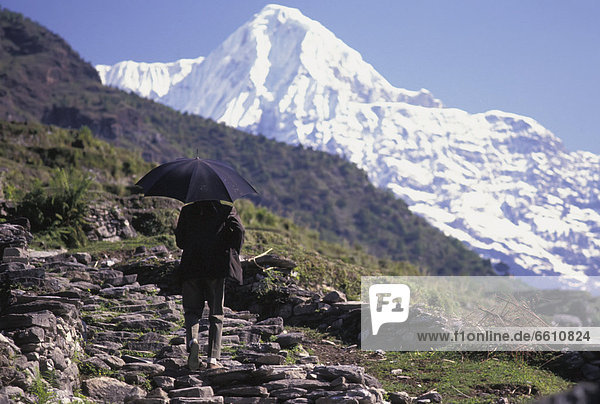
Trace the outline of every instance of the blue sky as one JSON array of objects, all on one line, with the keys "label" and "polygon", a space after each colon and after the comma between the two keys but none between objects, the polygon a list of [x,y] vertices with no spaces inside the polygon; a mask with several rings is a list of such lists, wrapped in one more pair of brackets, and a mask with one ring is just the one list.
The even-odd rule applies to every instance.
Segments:
[{"label": "blue sky", "polygon": [[[473,113],[497,109],[533,117],[563,140],[567,150],[586,150],[600,154],[600,136],[597,117],[600,113],[600,1],[516,0],[489,1],[479,0],[370,0],[295,0],[275,3],[298,8],[307,16],[320,22],[357,51],[395,86],[415,90],[426,88],[450,107],[456,107]],[[164,62],[206,55],[238,27],[272,1],[248,0],[177,0],[0,0],[3,7],[20,12],[62,36],[86,60],[94,64],[110,64],[123,60]]]}]

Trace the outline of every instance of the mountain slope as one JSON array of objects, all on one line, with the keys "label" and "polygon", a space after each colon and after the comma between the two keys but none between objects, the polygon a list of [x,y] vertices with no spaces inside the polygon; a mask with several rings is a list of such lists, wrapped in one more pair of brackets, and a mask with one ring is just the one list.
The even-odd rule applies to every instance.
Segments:
[{"label": "mountain slope", "polygon": [[[224,160],[230,163],[260,191],[260,204],[293,219],[299,224],[318,230],[326,240],[344,240],[349,244],[363,244],[371,253],[410,262],[433,273],[491,273],[490,265],[455,239],[449,238],[409,211],[405,203],[395,198],[388,192],[376,189],[369,181],[365,173],[341,158],[301,147],[291,146],[261,137],[248,134],[197,116],[181,114],[165,106],[119,90],[102,86],[97,74],[68,82],[64,86],[46,80],[44,73],[51,66],[81,66],[85,73],[92,68],[82,60],[60,38],[19,15],[4,10],[0,13],[1,43],[0,76],[7,82],[15,83],[10,89],[10,99],[22,98],[32,102],[32,108],[27,110],[27,105],[0,104],[0,115],[33,119],[60,126],[78,128],[86,124],[99,137],[140,152],[146,160],[163,161],[184,155],[191,156],[198,151],[199,156]],[[40,44],[36,52],[27,52],[26,42],[15,39],[7,43],[5,32],[16,29],[25,33],[23,37],[34,36]],[[34,101],[28,89],[36,89],[38,98]],[[7,47],[22,49],[17,53],[5,52]],[[15,73],[30,69],[17,80]]]},{"label": "mountain slope", "polygon": [[[49,99],[58,100],[57,94],[72,94],[74,83],[85,86],[98,82],[98,73],[88,64],[81,60],[78,54],[69,47],[64,40],[19,14],[0,10],[0,61],[0,96],[3,100],[0,104],[0,118],[22,120],[37,117],[44,113],[47,106],[45,101]],[[47,49],[55,49],[57,53],[48,53]]]},{"label": "mountain slope", "polygon": [[[406,200],[414,211],[425,217],[446,233],[463,241],[484,255],[509,265],[514,273],[560,273],[574,277],[600,273],[600,156],[583,152],[567,152],[559,139],[531,118],[499,111],[471,114],[458,109],[446,108],[426,90],[415,92],[393,87],[354,51],[319,24],[291,8],[269,5],[237,30],[158,100],[179,110],[202,115],[238,128],[292,144],[298,144],[344,157],[366,171],[372,183]],[[136,92],[136,86],[125,80],[115,84]]]}]

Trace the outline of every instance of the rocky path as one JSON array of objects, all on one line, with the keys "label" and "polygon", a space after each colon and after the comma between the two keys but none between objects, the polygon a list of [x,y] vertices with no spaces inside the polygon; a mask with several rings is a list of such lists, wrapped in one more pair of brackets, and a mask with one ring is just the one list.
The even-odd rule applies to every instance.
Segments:
[{"label": "rocky path", "polygon": [[[0,240],[4,258],[0,266],[2,285],[0,327],[0,402],[41,402],[40,397],[49,398],[48,402],[155,403],[371,403],[383,401],[385,392],[377,380],[355,365],[323,365],[302,348],[303,333],[286,331],[281,316],[275,316],[259,321],[257,315],[247,311],[227,310],[224,328],[223,369],[189,371],[186,366],[186,358],[181,297],[177,295],[164,295],[156,284],[139,284],[137,274],[128,274],[112,268],[110,260],[94,262],[89,254],[31,254],[26,248],[27,237],[16,237],[8,242]],[[201,328],[201,344],[206,343],[209,324],[204,319]]]},{"label": "rocky path", "polygon": [[[181,297],[173,290],[169,272],[177,263],[165,248],[140,249],[130,261],[121,263],[107,257],[96,261],[88,253],[70,254],[61,251],[35,252],[26,249],[32,236],[20,226],[0,224],[0,389],[0,403],[290,403],[374,403],[389,400],[392,404],[441,402],[442,398],[435,390],[414,398],[403,392],[385,392],[378,381],[354,364],[339,365],[334,363],[354,363],[342,349],[331,352],[331,346],[316,345],[310,336],[286,328],[283,324],[301,325],[327,332],[347,341],[357,340],[360,329],[360,302],[347,302],[339,291],[323,295],[299,288],[285,276],[263,270],[268,263],[258,260],[246,264],[244,285],[228,289],[229,306],[238,310],[227,309],[224,327],[223,369],[210,370],[203,368],[193,373],[187,370]],[[578,385],[573,391],[542,401],[550,403],[577,402],[597,403],[597,384],[600,379],[600,362],[595,352],[574,353],[563,364],[567,367],[580,370],[584,378],[596,383]],[[270,260],[284,273],[292,270],[291,262]],[[207,342],[208,323],[205,318],[201,325],[201,346]],[[571,401],[573,394],[584,400]]]}]

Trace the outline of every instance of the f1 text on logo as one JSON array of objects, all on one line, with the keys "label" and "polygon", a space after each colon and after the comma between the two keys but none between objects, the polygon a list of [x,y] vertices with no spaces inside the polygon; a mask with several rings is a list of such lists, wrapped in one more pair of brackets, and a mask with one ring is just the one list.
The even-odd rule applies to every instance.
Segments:
[{"label": "f1 text on logo", "polygon": [[371,322],[373,335],[377,335],[382,324],[387,323],[400,323],[404,322],[408,319],[410,295],[410,288],[404,284],[375,284],[369,287],[369,301],[371,318]]}]

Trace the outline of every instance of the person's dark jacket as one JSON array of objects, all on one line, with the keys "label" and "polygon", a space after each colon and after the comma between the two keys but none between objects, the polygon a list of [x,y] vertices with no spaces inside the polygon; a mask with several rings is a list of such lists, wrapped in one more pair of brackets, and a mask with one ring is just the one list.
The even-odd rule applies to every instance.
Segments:
[{"label": "person's dark jacket", "polygon": [[228,277],[237,280],[241,285],[243,277],[239,256],[243,244],[244,230],[241,220],[234,207],[211,201],[203,201],[186,205],[182,208],[175,233],[177,246],[183,250],[179,271],[182,280],[197,278],[224,278]]}]

